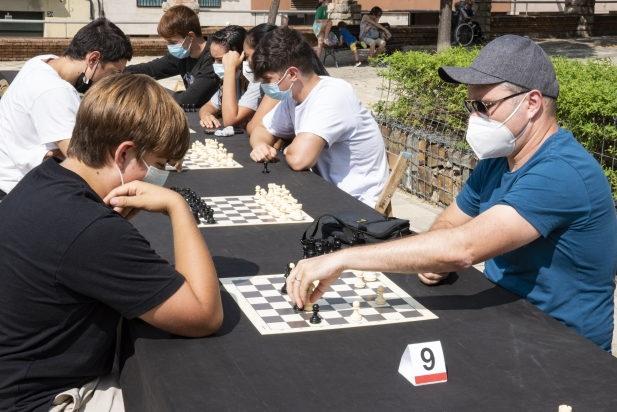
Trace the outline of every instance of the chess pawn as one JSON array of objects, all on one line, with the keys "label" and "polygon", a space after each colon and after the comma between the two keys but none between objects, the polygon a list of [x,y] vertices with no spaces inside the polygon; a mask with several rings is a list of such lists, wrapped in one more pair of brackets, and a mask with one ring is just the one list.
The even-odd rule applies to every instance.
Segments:
[{"label": "chess pawn", "polygon": [[361,271],[357,273],[357,279],[355,285],[354,283],[354,288],[358,289],[362,289],[366,287],[366,285],[364,281],[363,280],[363,271],[362,273]]},{"label": "chess pawn", "polygon": [[267,202],[266,196],[267,197],[266,191],[265,189],[261,189],[260,192],[260,197],[258,201],[258,204],[262,205],[262,206],[266,204]]},{"label": "chess pawn", "polygon": [[227,158],[227,166],[234,166],[233,153],[230,153],[226,154]]},{"label": "chess pawn", "polygon": [[321,323],[321,319],[318,314],[319,310],[319,305],[317,304],[313,304],[312,307],[313,314],[309,321],[312,324],[317,324]]},{"label": "chess pawn", "polygon": [[360,323],[363,319],[362,315],[359,312],[360,302],[358,301],[354,301],[353,304],[353,312],[349,319],[351,322]]},{"label": "chess pawn", "polygon": [[218,166],[220,165],[218,159],[215,157],[213,157],[210,162],[212,166]]},{"label": "chess pawn", "polygon": [[260,196],[260,190],[261,190],[260,186],[256,186],[255,189],[255,196],[252,198],[255,200],[259,200]]},{"label": "chess pawn", "polygon": [[375,304],[380,305],[384,305],[387,303],[383,295],[384,293],[384,287],[381,285],[379,285],[377,291],[377,297],[375,300]]},{"label": "chess pawn", "polygon": [[368,272],[364,272],[364,280],[367,282],[375,282],[377,279],[376,273],[374,272],[370,272],[370,271]]},{"label": "chess pawn", "polygon": [[295,204],[294,207],[294,209],[290,216],[290,217],[292,220],[299,221],[303,220],[302,209],[302,205],[300,204]]}]

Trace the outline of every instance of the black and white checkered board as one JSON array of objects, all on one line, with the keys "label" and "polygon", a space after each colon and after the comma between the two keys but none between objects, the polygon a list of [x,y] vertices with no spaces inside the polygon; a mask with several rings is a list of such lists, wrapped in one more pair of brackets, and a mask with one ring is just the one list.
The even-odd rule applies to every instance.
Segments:
[{"label": "black and white checkered board", "polygon": [[[203,159],[195,160],[190,158],[192,151],[190,148],[184,159],[183,164],[183,169],[190,170],[213,169],[241,168],[244,167],[234,160],[234,166],[227,166],[226,163],[223,163],[218,166],[211,165]],[[174,166],[167,165],[165,170],[172,171],[176,170]]]},{"label": "black and white checkered board", "polygon": [[[329,290],[316,303],[320,305],[319,315],[323,320],[318,324],[312,324],[308,321],[312,315],[312,311],[296,313],[288,295],[282,295],[280,291],[284,281],[284,274],[275,275],[231,278],[221,278],[221,282],[262,335],[357,327],[437,319],[436,316],[412,298],[383,274],[377,273],[378,279],[374,282],[366,282],[366,287],[362,289],[355,289],[354,284],[357,278],[353,272],[345,272],[331,286]],[[352,305],[354,301],[360,301],[360,313],[364,318],[359,324],[348,320],[353,311]],[[385,305],[378,305],[374,302],[377,296],[377,289],[380,285],[384,286]]]},{"label": "black and white checkered board", "polygon": [[219,226],[242,225],[284,224],[289,223],[309,223],[314,221],[309,215],[302,211],[303,219],[298,221],[289,219],[285,221],[279,218],[273,216],[254,200],[252,196],[235,196],[233,197],[202,197],[206,204],[213,208],[214,214],[215,224],[207,224],[205,219],[202,218],[199,227],[214,227]]}]

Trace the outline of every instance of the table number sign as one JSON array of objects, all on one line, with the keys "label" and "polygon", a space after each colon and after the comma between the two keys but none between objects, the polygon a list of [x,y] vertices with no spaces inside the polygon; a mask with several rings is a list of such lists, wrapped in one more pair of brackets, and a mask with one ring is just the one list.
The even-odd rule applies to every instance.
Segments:
[{"label": "table number sign", "polygon": [[447,382],[447,377],[445,361],[442,348],[440,341],[414,344],[408,345],[402,357],[398,371],[415,386],[443,382]]}]

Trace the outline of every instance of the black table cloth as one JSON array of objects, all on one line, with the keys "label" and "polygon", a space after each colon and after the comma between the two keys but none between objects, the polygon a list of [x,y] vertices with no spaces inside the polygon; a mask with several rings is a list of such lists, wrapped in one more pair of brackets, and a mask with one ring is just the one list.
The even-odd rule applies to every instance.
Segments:
[{"label": "black table cloth", "polygon": [[[389,274],[389,278],[440,318],[436,320],[346,329],[262,336],[242,312],[229,294],[222,288],[225,319],[221,330],[211,337],[200,339],[180,338],[156,329],[139,320],[125,322],[123,330],[121,382],[127,411],[377,411],[557,411],[559,404],[570,404],[574,411],[617,411],[617,359],[517,296],[491,283],[478,271],[470,269],[451,276],[445,284],[434,287],[423,286],[415,274],[401,275]],[[244,169],[198,170],[171,174],[166,186],[190,187],[202,196],[250,195],[256,185],[267,187],[267,183],[284,184],[314,219],[322,214],[346,210],[364,211],[369,216],[377,213],[312,173],[291,171],[279,153],[279,161],[269,166],[271,173],[262,175],[263,166],[250,161],[248,138],[245,134],[219,139]],[[300,238],[307,224],[272,225],[205,228],[201,230],[213,256],[219,277],[282,273],[287,263],[297,261],[301,255]],[[448,373],[448,383],[415,387],[397,372],[400,359],[407,344],[441,340]],[[173,242],[169,220],[166,216],[141,213],[133,222],[161,255],[173,263]],[[195,114],[188,113],[191,125],[197,132],[192,138],[205,139]]]}]

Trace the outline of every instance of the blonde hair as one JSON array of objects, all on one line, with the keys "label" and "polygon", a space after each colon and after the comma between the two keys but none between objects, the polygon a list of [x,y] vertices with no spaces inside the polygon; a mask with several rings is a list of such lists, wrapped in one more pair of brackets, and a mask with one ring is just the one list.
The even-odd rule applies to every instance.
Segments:
[{"label": "blonde hair", "polygon": [[174,161],[182,159],[188,150],[190,139],[190,130],[185,113],[165,89],[149,76],[123,73],[107,77],[95,83],[85,95],[80,105],[68,150],[68,156],[76,158],[88,166],[94,168],[104,167],[122,142],[133,141],[138,160],[148,152]]}]

